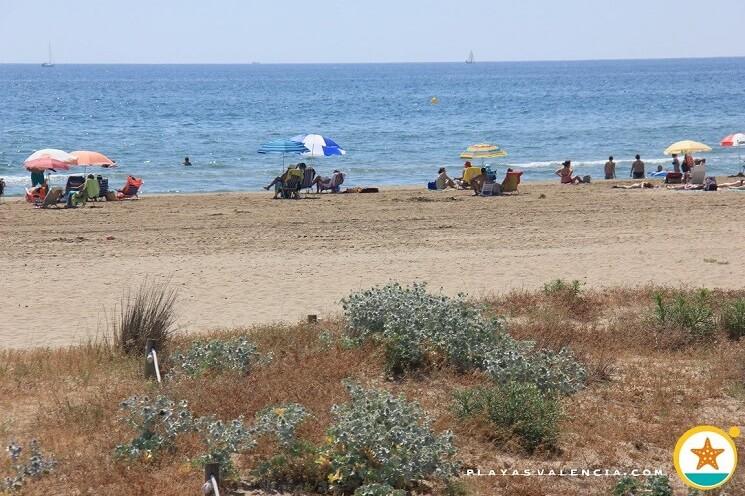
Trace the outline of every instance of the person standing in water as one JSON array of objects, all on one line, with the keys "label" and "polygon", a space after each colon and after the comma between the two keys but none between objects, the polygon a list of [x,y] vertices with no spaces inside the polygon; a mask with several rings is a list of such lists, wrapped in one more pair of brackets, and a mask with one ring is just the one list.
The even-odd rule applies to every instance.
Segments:
[{"label": "person standing in water", "polygon": [[605,180],[616,179],[616,170],[615,172],[616,165],[613,159],[613,156],[610,156],[608,160],[605,164],[604,168]]},{"label": "person standing in water", "polygon": [[189,156],[185,157],[182,165],[187,166],[192,166],[192,164],[189,157],[187,157]]},{"label": "person standing in water", "polygon": [[631,164],[630,176],[635,179],[643,179],[645,176],[645,166],[644,162],[640,159],[640,155],[638,153],[635,157],[635,161]]}]

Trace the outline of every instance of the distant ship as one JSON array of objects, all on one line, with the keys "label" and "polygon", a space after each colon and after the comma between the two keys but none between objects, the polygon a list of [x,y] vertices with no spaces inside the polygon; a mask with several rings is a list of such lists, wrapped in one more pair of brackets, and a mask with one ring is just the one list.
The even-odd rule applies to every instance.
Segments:
[{"label": "distant ship", "polygon": [[49,68],[54,67],[54,64],[52,58],[52,56],[51,41],[48,46],[48,61],[42,63],[41,66]]},{"label": "distant ship", "polygon": [[465,64],[473,64],[475,63],[473,51],[470,51],[468,57],[465,62],[467,63]]}]

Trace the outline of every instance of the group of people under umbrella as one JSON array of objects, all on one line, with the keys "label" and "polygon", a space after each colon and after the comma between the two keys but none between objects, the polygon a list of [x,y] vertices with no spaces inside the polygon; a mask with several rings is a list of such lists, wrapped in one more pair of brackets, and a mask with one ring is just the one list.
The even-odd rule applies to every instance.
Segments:
[{"label": "group of people under umbrella", "polygon": [[[128,175],[126,183],[120,190],[108,192],[108,179],[100,175],[86,174],[88,167],[116,168],[116,162],[100,152],[84,150],[75,151],[70,153],[57,149],[42,149],[31,154],[24,162],[24,168],[31,172],[32,188],[26,190],[26,200],[38,206],[55,206],[61,202],[68,207],[73,207],[81,205],[90,200],[96,200],[101,197],[108,199],[122,199],[136,197],[143,180]],[[84,175],[75,175],[68,177],[64,190],[60,187],[50,188],[48,174],[52,172],[69,170],[73,167],[84,167]]]},{"label": "group of people under umbrella", "polygon": [[300,197],[300,192],[304,189],[308,190],[314,187],[318,193],[328,190],[332,192],[338,192],[344,180],[344,174],[336,168],[330,176],[316,175],[315,169],[304,162],[293,164],[285,168],[286,155],[297,155],[309,159],[345,155],[346,151],[331,139],[317,134],[310,134],[306,135],[299,135],[289,139],[278,139],[265,143],[259,148],[258,153],[263,154],[282,154],[283,172],[272,180],[264,189],[269,190],[274,187],[274,198],[288,198],[296,199]]}]

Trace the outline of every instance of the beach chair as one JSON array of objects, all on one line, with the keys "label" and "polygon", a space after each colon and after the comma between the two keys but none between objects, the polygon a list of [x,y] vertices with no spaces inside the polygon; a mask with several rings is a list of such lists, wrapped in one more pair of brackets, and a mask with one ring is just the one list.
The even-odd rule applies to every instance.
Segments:
[{"label": "beach chair", "polygon": [[316,174],[316,171],[312,167],[308,167],[304,170],[304,174],[301,186],[300,187],[301,190],[306,190],[306,192],[310,192],[310,189],[313,187]]},{"label": "beach chair", "polygon": [[132,199],[138,199],[139,190],[144,182],[141,178],[136,178],[132,176],[128,176],[127,181],[123,187],[116,192],[117,199],[121,200]]},{"label": "beach chair", "polygon": [[501,193],[519,193],[518,187],[520,183],[523,172],[522,171],[514,172],[516,171],[511,171],[506,173],[506,175],[501,185]]},{"label": "beach chair", "polygon": [[72,191],[76,191],[80,186],[84,184],[85,180],[85,177],[81,175],[74,176],[68,176],[66,184],[64,194],[67,195]]},{"label": "beach chair", "polygon": [[59,208],[60,201],[63,196],[63,189],[60,187],[53,187],[45,197],[41,203],[35,205],[35,208],[40,208],[44,209],[48,208],[53,207]]},{"label": "beach chair", "polygon": [[489,196],[498,196],[502,194],[502,187],[499,183],[493,182],[489,182],[483,184],[479,195],[484,197]]},{"label": "beach chair", "polygon": [[321,193],[326,190],[329,190],[333,193],[337,193],[340,191],[340,187],[344,181],[344,174],[340,172],[335,172],[332,176],[328,181],[322,181],[317,183],[317,192]]},{"label": "beach chair", "polygon": [[681,184],[682,182],[683,174],[679,172],[668,172],[665,177],[665,181],[664,179],[665,184]]},{"label": "beach chair", "polygon": [[706,166],[702,164],[694,166],[692,172],[691,172],[689,184],[695,184],[700,185],[704,184],[705,179],[706,175]]},{"label": "beach chair", "polygon": [[108,185],[108,178],[103,177],[99,174],[96,178],[99,186],[99,192],[97,198],[93,199],[96,201],[100,198],[106,198],[109,190]]},{"label": "beach chair", "polygon": [[289,176],[286,180],[279,188],[280,193],[280,197],[284,199],[300,199],[299,194],[301,187],[302,183],[302,179],[298,176]]},{"label": "beach chair", "polygon": [[94,179],[86,180],[82,189],[78,191],[70,191],[68,194],[67,205],[73,207],[84,206],[88,201],[99,198],[98,197],[100,190],[98,181]]}]

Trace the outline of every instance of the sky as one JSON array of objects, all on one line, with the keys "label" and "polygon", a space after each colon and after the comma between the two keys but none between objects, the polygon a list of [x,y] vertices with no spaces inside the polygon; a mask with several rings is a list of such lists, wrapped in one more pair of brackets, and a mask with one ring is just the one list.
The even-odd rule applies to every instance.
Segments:
[{"label": "sky", "polygon": [[738,6],[738,0],[475,0],[377,0],[371,1],[345,0],[0,0],[0,63],[38,63],[46,59],[47,45],[51,41],[55,63],[281,63],[430,62],[463,61],[472,49],[477,61],[555,60],[745,56],[745,45],[741,35],[745,20],[745,5]]}]

